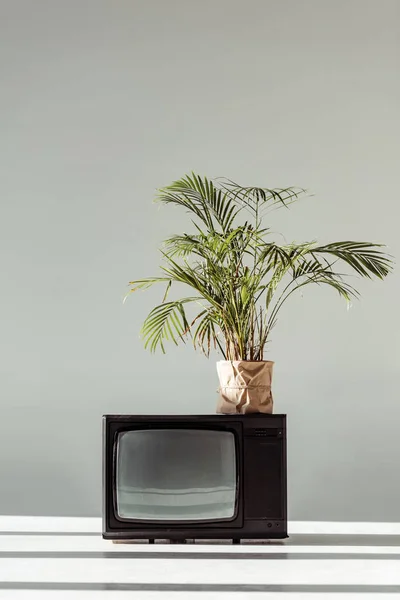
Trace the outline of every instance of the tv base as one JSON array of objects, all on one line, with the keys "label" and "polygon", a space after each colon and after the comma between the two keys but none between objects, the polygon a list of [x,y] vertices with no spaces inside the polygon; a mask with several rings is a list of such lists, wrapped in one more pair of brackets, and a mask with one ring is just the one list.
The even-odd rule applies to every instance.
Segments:
[{"label": "tv base", "polygon": [[263,538],[261,539],[233,538],[231,539],[227,538],[223,539],[205,539],[201,538],[191,539],[151,539],[143,540],[145,539],[115,540],[108,540],[115,544],[121,544],[140,545],[147,542],[149,544],[153,545],[158,543],[163,544],[171,544],[178,545],[191,544],[195,545],[197,543],[215,545],[222,545],[227,544],[230,542],[234,545],[240,545],[244,541],[249,543],[250,542],[254,544],[265,543],[275,543],[283,542],[288,536],[286,538],[276,539],[278,538],[268,539]]}]

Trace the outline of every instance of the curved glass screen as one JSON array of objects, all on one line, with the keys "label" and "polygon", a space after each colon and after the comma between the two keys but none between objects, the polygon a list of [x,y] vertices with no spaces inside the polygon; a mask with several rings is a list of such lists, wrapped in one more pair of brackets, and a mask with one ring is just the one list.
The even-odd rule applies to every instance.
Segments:
[{"label": "curved glass screen", "polygon": [[236,491],[237,471],[234,434],[227,431],[184,429],[154,429],[150,430],[133,430],[119,434],[117,444],[116,496],[117,514],[121,519],[172,521],[219,520],[234,518],[236,509]]}]

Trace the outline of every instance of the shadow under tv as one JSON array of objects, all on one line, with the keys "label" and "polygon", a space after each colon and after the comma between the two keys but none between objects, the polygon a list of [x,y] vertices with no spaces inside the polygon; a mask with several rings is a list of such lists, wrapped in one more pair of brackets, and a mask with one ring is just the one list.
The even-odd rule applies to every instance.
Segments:
[{"label": "shadow under tv", "polygon": [[103,420],[103,538],[116,541],[167,539],[174,543],[190,539],[230,539],[238,543],[243,539],[265,540],[287,538],[287,526],[286,415],[266,415],[257,413],[244,415],[216,415],[183,416],[104,415]]}]

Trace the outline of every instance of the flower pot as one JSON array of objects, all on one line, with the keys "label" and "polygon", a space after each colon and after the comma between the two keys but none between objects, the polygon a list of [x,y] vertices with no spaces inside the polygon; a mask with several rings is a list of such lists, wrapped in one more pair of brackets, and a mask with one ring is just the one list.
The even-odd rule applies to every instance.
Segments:
[{"label": "flower pot", "polygon": [[226,414],[267,413],[271,414],[273,411],[273,401],[271,389],[273,366],[275,362],[269,361],[217,361],[217,369],[220,385],[219,390],[220,398],[217,407],[217,412]]}]

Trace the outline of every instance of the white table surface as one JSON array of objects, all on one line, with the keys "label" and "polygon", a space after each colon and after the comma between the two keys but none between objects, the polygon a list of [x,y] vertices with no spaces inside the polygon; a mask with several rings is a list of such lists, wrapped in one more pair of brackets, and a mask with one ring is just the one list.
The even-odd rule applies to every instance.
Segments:
[{"label": "white table surface", "polygon": [[229,543],[191,543],[184,545],[157,543],[114,544],[101,538],[101,519],[40,517],[4,517],[0,518],[0,599],[75,599],[124,600],[128,598],[152,600],[260,599],[317,599],[400,598],[400,523],[290,523],[289,532],[291,537],[286,541],[233,546]]}]

